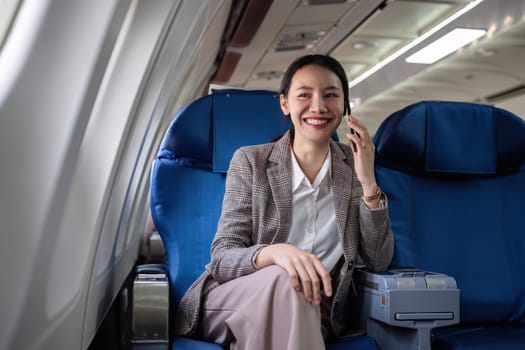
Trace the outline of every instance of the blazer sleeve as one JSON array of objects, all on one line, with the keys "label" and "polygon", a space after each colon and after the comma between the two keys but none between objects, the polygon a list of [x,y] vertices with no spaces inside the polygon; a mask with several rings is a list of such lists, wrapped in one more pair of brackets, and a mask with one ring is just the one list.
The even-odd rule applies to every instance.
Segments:
[{"label": "blazer sleeve", "polygon": [[384,205],[377,209],[369,209],[364,202],[362,198],[362,187],[357,177],[354,167],[354,158],[352,149],[346,144],[336,143],[340,147],[334,149],[336,154],[340,151],[344,153],[344,164],[352,169],[350,179],[346,178],[347,173],[340,170],[344,167],[338,165],[337,170],[334,174],[338,187],[342,192],[349,191],[349,202],[348,213],[345,224],[345,236],[350,238],[345,243],[348,250],[353,253],[348,254],[350,259],[355,259],[355,248],[358,248],[359,254],[368,268],[374,271],[383,271],[387,269],[390,264],[393,255],[394,245],[393,236],[389,217],[388,202],[385,194],[383,193],[381,199]]},{"label": "blazer sleeve", "polygon": [[360,229],[361,234],[360,245],[360,254],[367,266],[374,271],[383,271],[387,269],[391,261],[393,254],[394,244],[388,211],[388,202],[384,192],[381,199],[384,204],[382,208],[374,209],[369,209],[361,199],[359,203]]},{"label": "blazer sleeve", "polygon": [[253,166],[249,161],[242,148],[234,152],[227,175],[221,215],[219,221],[217,231],[211,247],[211,262],[205,267],[216,281],[222,283],[256,271],[252,261],[254,254],[265,245],[257,243],[256,236],[253,231],[252,216]]}]

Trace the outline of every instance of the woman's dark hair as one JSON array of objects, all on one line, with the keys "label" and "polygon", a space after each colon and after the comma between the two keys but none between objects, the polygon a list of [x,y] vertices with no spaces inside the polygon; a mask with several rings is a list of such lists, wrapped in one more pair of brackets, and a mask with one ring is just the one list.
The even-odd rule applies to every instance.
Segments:
[{"label": "woman's dark hair", "polygon": [[280,94],[287,96],[291,85],[292,78],[297,71],[298,70],[303,67],[311,64],[320,66],[328,69],[338,76],[342,84],[344,96],[344,114],[350,114],[349,89],[348,79],[345,71],[341,64],[337,60],[330,56],[318,54],[301,56],[291,63],[284,74],[281,83]]}]

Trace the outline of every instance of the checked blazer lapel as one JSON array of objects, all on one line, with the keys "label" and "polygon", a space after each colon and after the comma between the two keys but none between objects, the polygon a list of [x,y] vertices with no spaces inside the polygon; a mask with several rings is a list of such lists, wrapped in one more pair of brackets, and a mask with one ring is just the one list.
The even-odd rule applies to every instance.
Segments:
[{"label": "checked blazer lapel", "polygon": [[352,179],[352,168],[346,163],[349,161],[344,153],[335,141],[331,141],[332,163],[332,187],[335,210],[339,239],[343,247],[343,252],[347,261],[350,259],[350,248],[345,243],[345,232],[348,228],[346,226],[347,221],[348,209],[351,201],[352,185],[349,181]]},{"label": "checked blazer lapel", "polygon": [[276,142],[275,146],[270,155],[269,159],[271,164],[267,169],[267,173],[271,190],[280,220],[281,225],[272,243],[279,243],[287,241],[292,220],[292,180],[290,166],[290,155],[291,145],[290,134],[288,131],[283,137]]}]

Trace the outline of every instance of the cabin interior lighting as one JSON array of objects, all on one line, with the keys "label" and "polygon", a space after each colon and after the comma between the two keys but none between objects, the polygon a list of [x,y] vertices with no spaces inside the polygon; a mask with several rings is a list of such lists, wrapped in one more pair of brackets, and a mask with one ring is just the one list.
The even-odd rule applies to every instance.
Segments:
[{"label": "cabin interior lighting", "polygon": [[409,63],[430,64],[435,62],[470,43],[475,40],[485,35],[487,31],[483,29],[456,28],[440,38],[408,57],[404,60]]},{"label": "cabin interior lighting", "polygon": [[324,5],[341,4],[346,2],[348,0],[304,0],[303,3],[308,6]]},{"label": "cabin interior lighting", "polygon": [[405,53],[428,38],[435,33],[466,13],[470,11],[477,6],[485,0],[474,0],[467,5],[463,8],[435,26],[403,47],[369,69],[359,76],[352,80],[349,84],[349,88],[355,86],[375,73],[385,66]]}]

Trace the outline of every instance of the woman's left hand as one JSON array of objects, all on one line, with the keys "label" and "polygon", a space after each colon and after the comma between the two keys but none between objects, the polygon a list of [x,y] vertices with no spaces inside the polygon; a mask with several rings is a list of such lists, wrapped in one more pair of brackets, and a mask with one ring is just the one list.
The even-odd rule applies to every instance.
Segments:
[{"label": "woman's left hand", "polygon": [[347,121],[349,127],[354,130],[354,133],[346,133],[354,153],[354,166],[358,180],[359,180],[363,188],[363,193],[366,195],[370,195],[377,190],[377,186],[375,176],[374,167],[375,147],[367,129],[358,119],[350,115]]}]

